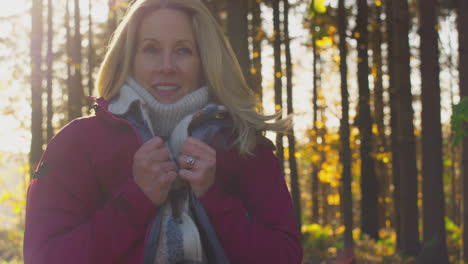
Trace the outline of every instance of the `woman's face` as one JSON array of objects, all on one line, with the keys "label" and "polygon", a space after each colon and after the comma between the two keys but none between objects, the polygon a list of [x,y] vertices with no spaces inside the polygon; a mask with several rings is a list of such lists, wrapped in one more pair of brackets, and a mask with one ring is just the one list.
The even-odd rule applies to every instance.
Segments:
[{"label": "woman's face", "polygon": [[165,8],[161,8],[147,15],[142,21],[137,39],[137,48],[133,66],[133,77],[161,103],[166,104],[170,104],[174,103],[190,92],[200,87],[201,83],[201,64],[191,22],[189,16],[182,12],[177,10]]}]

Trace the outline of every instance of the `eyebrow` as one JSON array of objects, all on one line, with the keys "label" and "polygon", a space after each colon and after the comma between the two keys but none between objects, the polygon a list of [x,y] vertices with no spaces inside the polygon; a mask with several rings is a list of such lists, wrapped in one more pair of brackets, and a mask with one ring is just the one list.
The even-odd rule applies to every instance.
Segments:
[{"label": "eyebrow", "polygon": [[[183,39],[181,40],[176,41],[176,44],[187,43],[194,45],[196,43],[192,42],[194,41],[188,40]],[[160,42],[156,39],[152,38],[144,38],[143,41],[144,42],[148,41],[155,42],[159,43]]]}]

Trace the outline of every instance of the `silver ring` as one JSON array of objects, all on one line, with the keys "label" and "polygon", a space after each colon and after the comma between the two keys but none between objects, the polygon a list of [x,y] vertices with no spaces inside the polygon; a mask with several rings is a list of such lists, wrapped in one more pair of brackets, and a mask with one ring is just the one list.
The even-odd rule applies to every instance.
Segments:
[{"label": "silver ring", "polygon": [[190,156],[187,156],[186,161],[187,164],[191,167],[193,167],[195,163],[195,161],[196,161],[194,157]]}]

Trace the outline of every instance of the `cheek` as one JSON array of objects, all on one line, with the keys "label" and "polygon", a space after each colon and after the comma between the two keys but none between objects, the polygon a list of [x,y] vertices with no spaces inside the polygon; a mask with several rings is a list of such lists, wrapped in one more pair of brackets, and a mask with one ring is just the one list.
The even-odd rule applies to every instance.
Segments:
[{"label": "cheek", "polygon": [[144,81],[149,75],[153,66],[151,65],[151,61],[146,58],[140,55],[135,57],[135,61],[133,67],[133,74],[135,78],[139,81]]},{"label": "cheek", "polygon": [[187,75],[190,76],[190,81],[193,82],[193,86],[195,86],[195,88],[199,88],[198,87],[201,83],[201,77],[202,73],[201,66],[198,62],[195,62],[189,66],[187,70]]}]

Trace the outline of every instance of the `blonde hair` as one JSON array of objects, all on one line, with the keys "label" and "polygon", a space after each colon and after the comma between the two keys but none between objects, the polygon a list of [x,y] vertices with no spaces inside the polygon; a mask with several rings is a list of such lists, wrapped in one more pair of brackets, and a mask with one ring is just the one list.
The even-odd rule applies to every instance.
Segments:
[{"label": "blonde hair", "polygon": [[96,84],[99,94],[108,101],[119,93],[121,87],[131,73],[136,47],[137,34],[142,20],[145,16],[159,8],[169,8],[181,11],[189,15],[192,19],[192,25],[198,47],[203,69],[204,79],[208,88],[211,100],[225,106],[228,110],[233,121],[237,137],[235,142],[241,154],[248,154],[256,144],[256,138],[258,134],[267,130],[278,132],[286,132],[292,124],[290,118],[278,120],[278,114],[270,115],[261,114],[257,110],[257,98],[246,82],[236,57],[221,28],[205,6],[198,0],[136,0],[131,6],[114,33],[104,59],[100,67]]}]

